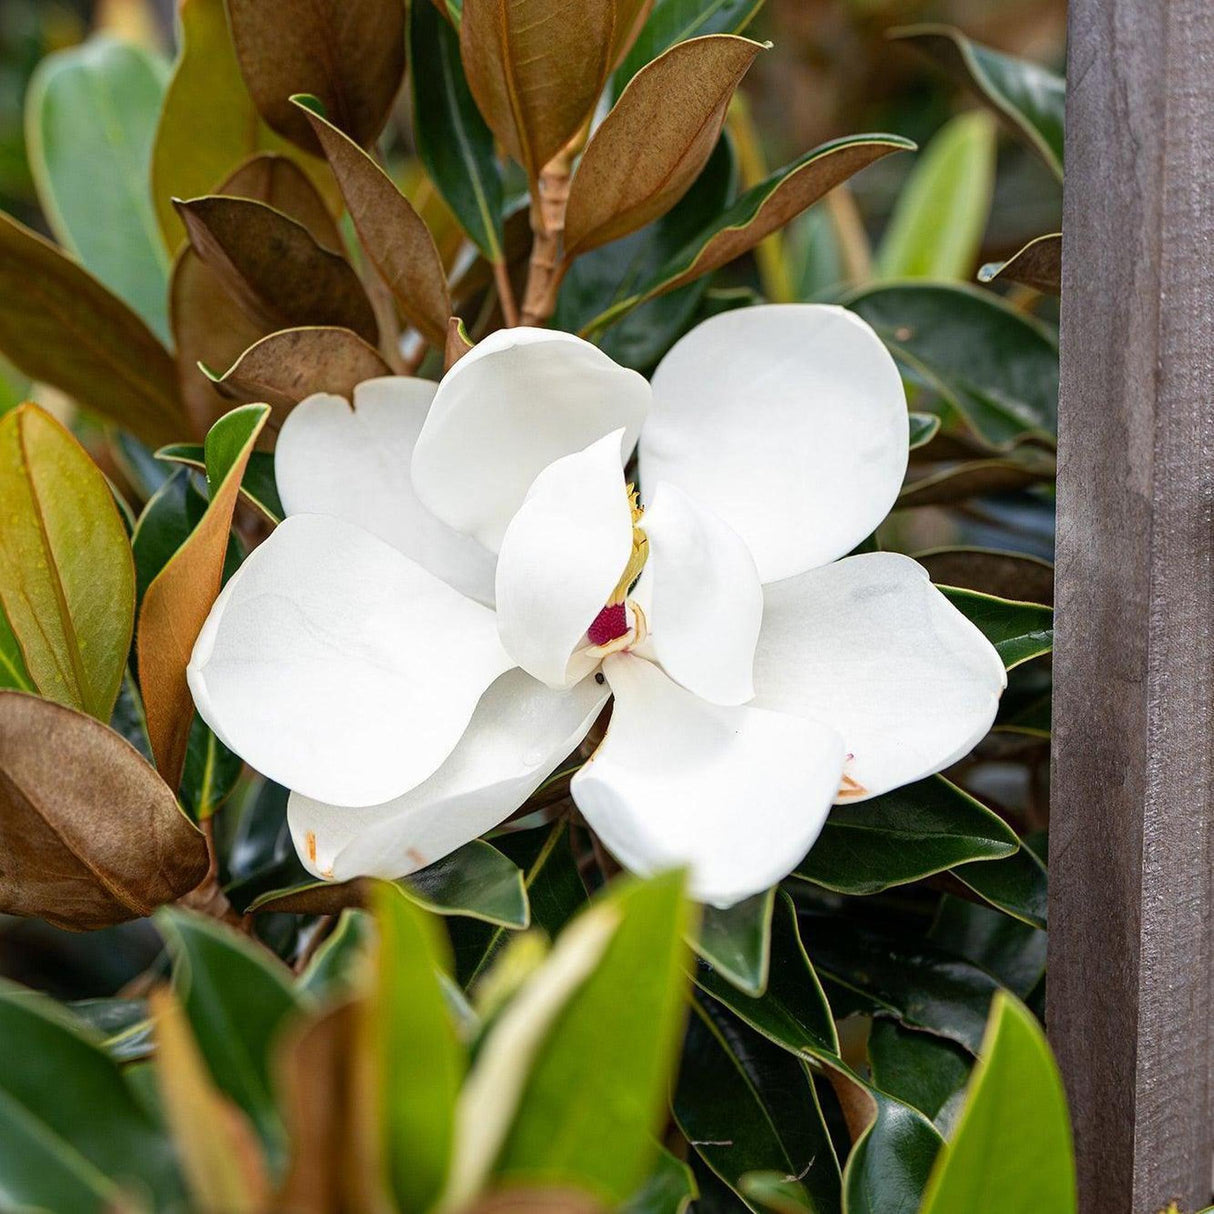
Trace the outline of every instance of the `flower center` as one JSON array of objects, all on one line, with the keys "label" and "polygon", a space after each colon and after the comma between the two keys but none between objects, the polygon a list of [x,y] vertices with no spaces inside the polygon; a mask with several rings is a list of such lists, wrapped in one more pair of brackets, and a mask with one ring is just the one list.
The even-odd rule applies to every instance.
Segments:
[{"label": "flower center", "polygon": [[629,628],[625,603],[621,601],[607,606],[602,609],[588,630],[587,635],[593,645],[602,646],[626,634]]},{"label": "flower center", "polygon": [[[648,539],[639,526],[643,513],[634,484],[628,484],[627,489],[633,522],[632,548],[624,571],[608,601],[587,630],[587,637],[593,647],[600,648],[607,647],[614,651],[622,647],[618,642],[627,637],[625,645],[634,643],[643,636],[644,627],[640,613],[634,608],[635,625],[629,623],[627,595],[641,574],[648,554]],[[635,631],[637,636],[629,636]]]}]

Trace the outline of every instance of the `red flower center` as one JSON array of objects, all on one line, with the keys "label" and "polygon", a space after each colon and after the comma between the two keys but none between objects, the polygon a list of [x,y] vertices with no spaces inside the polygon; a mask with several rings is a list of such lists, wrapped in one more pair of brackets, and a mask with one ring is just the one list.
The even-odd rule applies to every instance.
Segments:
[{"label": "red flower center", "polygon": [[625,604],[622,602],[604,607],[590,626],[587,635],[592,644],[596,646],[605,645],[627,633],[629,628]]}]

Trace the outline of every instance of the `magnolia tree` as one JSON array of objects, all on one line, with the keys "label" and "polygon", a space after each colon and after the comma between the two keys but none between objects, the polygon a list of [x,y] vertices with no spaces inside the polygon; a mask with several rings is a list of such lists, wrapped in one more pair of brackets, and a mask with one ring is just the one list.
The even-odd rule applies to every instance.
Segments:
[{"label": "magnolia tree", "polygon": [[[1040,774],[1049,718],[1050,568],[1032,553],[1049,527],[1057,361],[1047,297],[1058,290],[1058,239],[1047,235],[969,286],[990,200],[997,110],[1060,176],[1062,81],[938,27],[902,35],[986,103],[953,119],[921,154],[874,255],[845,182],[911,142],[890,133],[836,138],[768,175],[737,88],[765,44],[745,36],[755,0],[282,0],[180,0],[177,61],[103,37],[45,59],[26,99],[31,167],[54,243],[0,215],[0,353],[36,385],[0,421],[0,910],[88,932],[152,916],[156,942],[116,997],[57,1002],[11,983],[0,987],[0,1190],[7,1207],[56,1211],[565,1211],[1062,1212],[1075,1208],[1066,1106],[1041,1030],[1045,919],[1044,819],[1037,800],[1002,793],[998,773]],[[960,503],[950,545],[923,552],[920,521]]]}]

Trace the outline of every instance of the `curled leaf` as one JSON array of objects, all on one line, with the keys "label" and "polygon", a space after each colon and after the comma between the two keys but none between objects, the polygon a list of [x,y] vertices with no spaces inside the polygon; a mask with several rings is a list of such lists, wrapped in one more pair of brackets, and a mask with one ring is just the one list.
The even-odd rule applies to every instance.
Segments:
[{"label": "curled leaf", "polygon": [[1062,238],[1060,232],[1039,237],[1028,243],[1008,260],[1001,263],[989,263],[980,269],[978,277],[981,282],[987,283],[999,278],[1022,284],[1046,294],[1057,296],[1061,294]]},{"label": "curled leaf", "polygon": [[667,212],[689,189],[711,156],[723,127],[729,102],[739,82],[763,46],[758,43],[729,35],[714,35],[678,44],[638,73],[591,139],[573,180],[566,219],[565,259],[626,235]]},{"label": "curled leaf", "polygon": [[446,324],[452,312],[445,271],[431,233],[413,207],[371,157],[314,108],[315,98],[299,98],[299,107],[311,125],[335,175],[365,253],[390,288],[403,315],[433,344],[440,347],[445,344]]},{"label": "curled leaf", "polygon": [[143,916],[191,891],[207,873],[208,857],[204,838],[179,809],[171,789],[125,740],[92,717],[22,692],[0,690],[0,912],[40,917],[57,926],[77,930],[100,928]]},{"label": "curled leaf", "polygon": [[546,164],[568,144],[589,119],[611,69],[616,4],[611,0],[583,0],[575,5],[554,4],[551,0],[465,0],[460,30],[461,53],[469,87],[487,123],[509,154],[535,179]]},{"label": "curled leaf", "polygon": [[405,67],[405,7],[401,0],[343,0],[342,4],[317,3],[313,0],[280,0],[272,5],[260,0],[227,0],[231,31],[244,80],[262,118],[276,131],[306,151],[320,150],[311,126],[289,99],[295,94],[308,93],[318,97],[337,126],[361,146],[370,146],[381,133],[402,81]]},{"label": "curled leaf", "polygon": [[185,674],[195,642],[220,589],[233,512],[247,461],[269,413],[269,406],[257,404],[235,410],[213,428],[207,440],[208,481],[211,487],[211,501],[200,523],[148,587],[139,614],[137,644],[140,684],[144,699],[149,739],[157,765],[167,782],[175,788],[182,776],[194,710]]},{"label": "curled leaf", "polygon": [[177,203],[199,257],[222,278],[224,285],[252,320],[270,330],[309,324],[349,327],[373,345],[379,336],[374,312],[357,274],[343,256],[323,248],[305,227],[272,207],[250,199],[211,196]]},{"label": "curled leaf", "polygon": [[0,586],[0,604],[33,683],[44,696],[107,721],[115,703],[126,664],[134,615],[135,575],[130,545],[107,480],[80,445],[56,420],[35,405],[26,404],[0,418]]}]

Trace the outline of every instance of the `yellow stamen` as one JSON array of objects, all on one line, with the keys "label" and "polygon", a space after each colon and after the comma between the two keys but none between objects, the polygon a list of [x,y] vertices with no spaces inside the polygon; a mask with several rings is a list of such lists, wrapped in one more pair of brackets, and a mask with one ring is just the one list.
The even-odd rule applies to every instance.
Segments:
[{"label": "yellow stamen", "polygon": [[648,538],[638,525],[643,517],[643,509],[639,503],[636,487],[630,483],[627,487],[633,525],[632,548],[624,573],[606,604],[610,606],[624,602],[628,592],[641,573],[648,555]]}]

